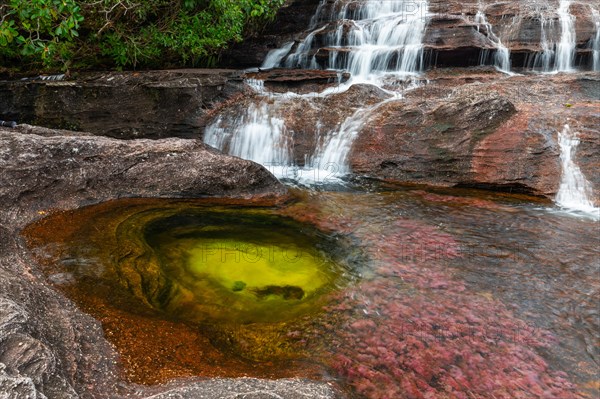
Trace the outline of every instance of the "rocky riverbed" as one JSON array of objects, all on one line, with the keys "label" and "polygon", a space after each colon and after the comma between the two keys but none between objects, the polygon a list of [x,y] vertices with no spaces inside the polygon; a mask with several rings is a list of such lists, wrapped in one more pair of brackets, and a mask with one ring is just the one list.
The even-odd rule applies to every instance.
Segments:
[{"label": "rocky riverbed", "polygon": [[[433,69],[422,76],[420,85],[407,89],[402,98],[382,105],[372,115],[364,111],[365,122],[348,156],[353,173],[401,182],[449,186],[474,187],[503,191],[526,193],[553,199],[558,191],[561,173],[557,135],[567,123],[577,132],[581,142],[576,155],[577,162],[594,187],[600,187],[600,176],[595,171],[599,165],[600,139],[598,133],[600,105],[600,79],[596,73],[584,72],[565,75],[528,75],[507,77],[491,68]],[[390,95],[375,86],[359,84],[346,90],[329,71],[280,70],[271,72],[172,71],[143,74],[129,73],[110,73],[62,82],[0,82],[0,90],[14,94],[1,104],[0,119],[39,122],[53,128],[78,126],[97,135],[106,135],[124,138],[177,136],[202,139],[205,127],[220,119],[225,129],[233,129],[247,109],[267,104],[271,116],[280,119],[285,126],[294,164],[302,166],[322,143],[324,133],[336,130],[357,110],[381,103]],[[261,95],[242,82],[241,78],[265,80],[266,92]],[[315,97],[308,93],[334,89],[337,84],[341,92]],[[114,98],[133,98],[137,101],[116,101],[109,107],[104,106]],[[178,93],[188,93],[175,102],[167,100]],[[301,93],[281,99],[282,91]],[[598,201],[599,193],[592,196]]]},{"label": "rocky riverbed", "polygon": [[[376,68],[358,77],[328,64],[357,49],[343,45],[358,24],[348,22],[365,2],[289,0],[264,32],[225,51],[219,65],[234,68],[131,72],[91,72],[0,80],[0,120],[19,122],[17,128],[0,128],[0,398],[152,398],[239,397],[332,398],[345,396],[328,382],[293,379],[222,378],[198,379],[199,372],[161,374],[153,361],[140,374],[150,369],[158,375],[154,387],[123,379],[123,347],[132,337],[110,342],[104,337],[108,330],[51,285],[21,234],[24,228],[48,215],[121,198],[200,198],[220,204],[280,205],[292,198],[288,189],[260,164],[225,154],[203,143],[211,133],[223,152],[234,153],[231,136],[245,131],[239,141],[257,151],[237,151],[270,167],[315,168],[327,141],[337,137],[344,152],[341,166],[366,185],[355,193],[345,185],[339,193],[301,192],[307,199],[277,211],[335,234],[353,235],[370,261],[363,265],[365,273],[381,277],[339,294],[345,307],[334,309],[350,327],[343,330],[328,322],[314,330],[329,341],[327,350],[314,343],[333,372],[357,393],[370,397],[442,395],[449,392],[483,398],[492,392],[523,397],[587,397],[597,395],[597,313],[590,299],[598,292],[597,263],[594,259],[594,215],[566,216],[549,205],[565,184],[565,152],[560,133],[575,132],[568,153],[570,173],[588,188],[578,193],[595,213],[600,205],[600,79],[596,64],[600,61],[599,10],[594,1],[499,2],[487,0],[419,2],[428,23],[409,25],[420,34],[419,61],[398,75],[383,76]],[[269,52],[288,45],[290,54],[304,46],[295,60],[315,60],[307,70],[307,63],[290,62],[287,68],[259,68]],[[283,138],[265,144],[251,135],[266,126]],[[441,328],[468,338],[454,343],[433,339]],[[484,340],[486,328],[508,343],[502,350]],[[285,162],[271,165],[273,159],[261,156],[265,149],[286,154]],[[369,195],[371,179],[395,188]],[[567,47],[568,68],[559,68],[557,50]],[[459,253],[483,240],[483,250],[470,257]],[[136,364],[161,351],[146,353],[138,346]],[[528,331],[526,341],[509,337],[515,329]],[[413,316],[424,325],[405,329],[404,323]],[[440,193],[414,190],[414,186],[435,186]],[[497,61],[503,50],[511,54],[504,67]],[[363,308],[375,309],[375,323]],[[334,37],[340,37],[340,46],[330,46]],[[427,349],[430,357],[413,357]],[[404,350],[411,338],[415,349]],[[335,136],[349,130],[353,137]],[[513,249],[530,241],[524,251]],[[308,184],[322,189],[320,180]],[[187,378],[164,383],[174,376]],[[496,198],[490,192],[508,193]]]},{"label": "rocky riverbed", "polygon": [[265,391],[290,397],[334,397],[335,393],[327,384],[293,379],[271,381],[251,379],[189,380],[149,388],[127,384],[121,381],[117,353],[104,337],[102,328],[98,322],[82,312],[69,300],[49,286],[19,233],[24,226],[50,213],[121,197],[226,197],[231,201],[241,201],[259,204],[274,204],[287,198],[286,189],[264,168],[252,162],[221,154],[198,141],[177,139],[124,141],[73,132],[52,130],[24,125],[14,129],[0,129],[0,283],[0,396],[11,398],[143,397],[164,398],[221,397],[229,395],[253,395]]}]

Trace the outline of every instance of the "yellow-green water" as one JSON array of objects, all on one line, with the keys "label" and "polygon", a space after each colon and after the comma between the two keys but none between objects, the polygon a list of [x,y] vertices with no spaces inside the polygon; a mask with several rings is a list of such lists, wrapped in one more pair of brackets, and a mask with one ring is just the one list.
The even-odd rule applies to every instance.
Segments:
[{"label": "yellow-green water", "polygon": [[144,232],[144,238],[169,289],[169,294],[159,298],[153,296],[155,291],[150,291],[150,302],[179,317],[198,322],[216,321],[241,323],[286,321],[306,312],[318,310],[320,296],[331,290],[343,280],[343,270],[324,250],[324,241],[315,237],[314,232],[302,231],[302,225],[283,218],[265,214],[224,211],[214,212],[188,212],[154,220],[147,225]]},{"label": "yellow-green water", "polygon": [[146,309],[169,321],[185,323],[200,332],[215,348],[240,358],[262,361],[305,357],[302,346],[291,336],[309,320],[322,314],[333,293],[348,284],[353,277],[347,262],[348,245],[339,244],[346,241],[323,233],[314,227],[277,214],[275,209],[226,206],[206,206],[188,201],[124,200],[55,216],[45,220],[32,236],[36,236],[52,248],[44,247],[44,254],[55,251],[58,259],[48,271],[55,276],[68,276],[78,283],[66,287],[96,312],[95,308],[113,323],[114,315],[123,310],[142,315]]}]

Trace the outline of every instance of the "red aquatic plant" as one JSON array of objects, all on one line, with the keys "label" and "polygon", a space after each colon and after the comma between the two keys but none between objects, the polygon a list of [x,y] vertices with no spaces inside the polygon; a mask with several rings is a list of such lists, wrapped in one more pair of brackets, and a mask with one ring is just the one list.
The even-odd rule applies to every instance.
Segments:
[{"label": "red aquatic plant", "polygon": [[339,322],[321,325],[330,338],[328,345],[332,368],[361,395],[368,398],[465,398],[581,398],[564,373],[551,369],[539,353],[539,349],[552,345],[554,339],[549,332],[533,327],[515,316],[500,302],[491,297],[466,290],[463,282],[454,278],[450,269],[444,266],[444,261],[461,256],[460,248],[451,236],[421,222],[406,220],[397,220],[392,231],[383,235],[372,231],[368,226],[358,227],[355,232],[365,245],[373,265],[373,275],[365,275],[365,280],[355,288],[342,293],[328,309],[337,315]]}]

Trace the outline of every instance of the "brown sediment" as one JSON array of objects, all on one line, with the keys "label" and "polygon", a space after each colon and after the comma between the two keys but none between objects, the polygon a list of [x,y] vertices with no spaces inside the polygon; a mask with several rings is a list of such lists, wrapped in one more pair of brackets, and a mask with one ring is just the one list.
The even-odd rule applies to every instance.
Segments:
[{"label": "brown sediment", "polygon": [[276,362],[256,362],[245,360],[230,353],[226,353],[213,346],[208,337],[204,335],[199,327],[166,319],[161,315],[140,305],[131,312],[131,302],[126,303],[128,310],[118,308],[109,302],[107,298],[115,299],[114,292],[106,292],[110,289],[91,282],[67,287],[58,287],[84,311],[101,322],[107,339],[115,346],[120,356],[122,378],[129,382],[148,385],[163,383],[172,379],[193,376],[231,378],[235,377],[280,378],[303,377],[320,379],[322,374],[320,367],[312,363],[290,360]]},{"label": "brown sediment", "polygon": [[[173,379],[194,376],[210,377],[303,378],[321,379],[324,373],[321,364],[302,360],[298,355],[270,361],[255,361],[244,358],[235,353],[235,346],[224,349],[200,326],[172,319],[158,311],[149,307],[124,288],[120,289],[102,280],[79,276],[76,280],[71,274],[68,266],[58,260],[68,258],[64,244],[84,241],[88,244],[115,237],[107,232],[114,231],[122,220],[135,213],[154,208],[227,205],[235,207],[249,201],[204,199],[191,200],[123,199],[108,202],[72,211],[57,212],[26,227],[22,233],[34,255],[43,267],[43,271],[55,287],[76,303],[82,310],[101,322],[106,338],[117,350],[120,356],[122,378],[128,382],[147,385],[163,383]],[[272,206],[274,201],[259,199],[249,203],[254,206]],[[111,256],[111,242],[106,242],[107,248],[101,255]],[[91,236],[81,237],[81,231],[92,231]],[[261,339],[250,339],[250,344],[260,343]],[[114,218],[116,208],[120,209],[119,218]],[[253,348],[253,352],[260,352],[261,348]],[[90,223],[96,224],[96,228],[89,228]],[[260,329],[256,329],[256,334],[261,334]]]}]

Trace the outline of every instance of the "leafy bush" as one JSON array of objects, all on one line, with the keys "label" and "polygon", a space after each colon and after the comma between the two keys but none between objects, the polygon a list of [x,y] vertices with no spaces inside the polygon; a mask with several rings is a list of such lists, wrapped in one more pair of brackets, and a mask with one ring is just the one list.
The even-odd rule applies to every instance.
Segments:
[{"label": "leafy bush", "polygon": [[50,0],[10,1],[0,2],[0,59],[13,64],[29,63],[48,68],[56,67],[69,68],[72,64],[81,67],[113,66],[120,68],[210,65],[214,63],[220,51],[233,41],[238,41],[260,28],[267,21],[271,20],[285,0]]},{"label": "leafy bush", "polygon": [[44,65],[49,66],[57,62],[66,63],[70,57],[74,39],[78,36],[78,30],[83,18],[80,8],[74,0],[31,0],[27,1],[11,0],[8,4],[0,5],[0,53],[14,58],[19,56],[40,60]]}]

